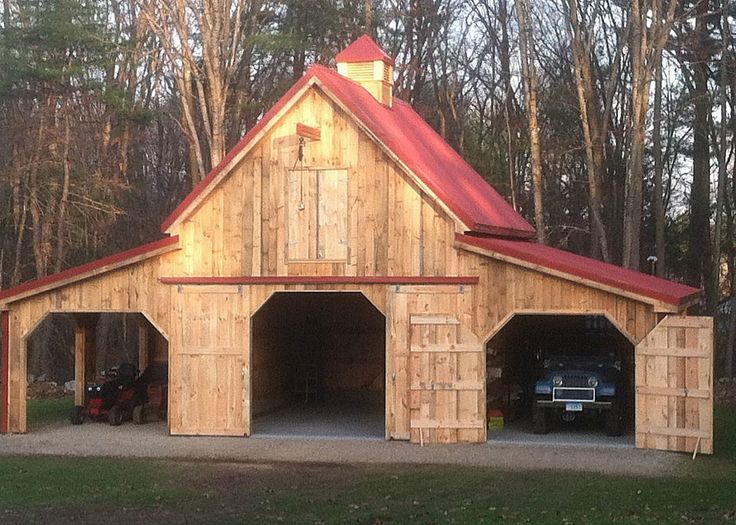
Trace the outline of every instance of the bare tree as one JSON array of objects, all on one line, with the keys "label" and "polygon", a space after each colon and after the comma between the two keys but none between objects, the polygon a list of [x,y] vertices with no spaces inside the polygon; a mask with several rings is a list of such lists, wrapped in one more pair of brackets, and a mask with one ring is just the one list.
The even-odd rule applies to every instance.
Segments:
[{"label": "bare tree", "polygon": [[515,0],[515,5],[519,27],[519,42],[521,65],[529,128],[534,202],[534,212],[538,242],[546,243],[546,231],[543,198],[543,184],[542,161],[540,135],[538,115],[538,80],[535,62],[535,45],[534,36],[531,25],[530,14],[526,0]]},{"label": "bare tree", "polygon": [[674,22],[678,2],[674,0],[632,0],[630,14],[631,95],[630,142],[630,151],[627,166],[623,220],[623,266],[638,269],[640,262],[640,242],[643,196],[643,160],[645,143],[646,121],[651,85],[655,68],[660,61],[661,53]]},{"label": "bare tree", "polygon": [[661,135],[662,121],[662,57],[661,53],[656,67],[653,115],[653,127],[652,142],[654,165],[653,207],[655,222],[655,250],[657,259],[655,267],[657,276],[663,277],[665,273],[665,216],[663,186],[663,168]]},{"label": "bare tree", "polygon": [[586,161],[590,201],[589,205],[594,238],[597,242],[597,246],[604,261],[610,262],[607,234],[602,215],[603,206],[602,201],[602,184],[600,176],[604,159],[599,154],[597,159],[591,125],[590,106],[596,104],[591,63],[591,31],[586,35],[579,21],[577,0],[568,0],[568,30],[570,37],[576,73],[575,77],[580,111],[580,117],[585,141]]},{"label": "bare tree", "polygon": [[164,49],[180,96],[182,115],[182,126],[188,136],[192,158],[192,178],[195,183],[203,178],[207,170],[217,165],[224,156],[226,145],[226,116],[229,91],[238,74],[240,62],[243,58],[243,44],[255,29],[257,14],[261,5],[260,1],[238,0],[166,0],[158,2],[138,0],[138,5],[145,20],[158,37]]}]

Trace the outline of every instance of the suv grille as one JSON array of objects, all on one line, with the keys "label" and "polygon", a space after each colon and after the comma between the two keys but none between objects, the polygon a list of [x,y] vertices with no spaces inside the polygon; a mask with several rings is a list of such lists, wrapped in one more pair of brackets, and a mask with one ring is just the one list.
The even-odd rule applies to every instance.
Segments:
[{"label": "suv grille", "polygon": [[585,375],[575,374],[570,374],[562,376],[563,380],[563,386],[570,387],[588,387],[588,382],[589,376]]},{"label": "suv grille", "polygon": [[595,389],[591,388],[561,388],[553,388],[553,401],[561,400],[562,401],[570,400],[575,401],[595,401]]}]

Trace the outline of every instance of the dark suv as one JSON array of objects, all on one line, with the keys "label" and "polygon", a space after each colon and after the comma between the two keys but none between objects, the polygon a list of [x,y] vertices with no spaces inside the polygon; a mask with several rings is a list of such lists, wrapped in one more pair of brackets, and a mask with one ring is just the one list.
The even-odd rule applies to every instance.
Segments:
[{"label": "dark suv", "polygon": [[533,412],[534,432],[538,434],[547,434],[552,417],[560,417],[565,421],[571,421],[584,415],[595,415],[605,417],[605,430],[608,435],[615,436],[622,434],[623,420],[621,410],[621,399],[623,392],[621,385],[621,362],[609,356],[551,355],[544,359],[540,379],[536,381],[534,391],[534,407]]}]

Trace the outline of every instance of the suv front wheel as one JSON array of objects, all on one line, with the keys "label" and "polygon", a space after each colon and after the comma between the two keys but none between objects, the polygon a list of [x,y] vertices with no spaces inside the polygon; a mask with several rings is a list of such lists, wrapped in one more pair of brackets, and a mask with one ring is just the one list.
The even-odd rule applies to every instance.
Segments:
[{"label": "suv front wheel", "polygon": [[616,402],[605,415],[605,431],[608,436],[620,436],[623,431],[623,419],[620,408]]},{"label": "suv front wheel", "polygon": [[535,434],[547,434],[549,431],[549,417],[548,410],[539,406],[535,406],[533,412],[533,430]]}]

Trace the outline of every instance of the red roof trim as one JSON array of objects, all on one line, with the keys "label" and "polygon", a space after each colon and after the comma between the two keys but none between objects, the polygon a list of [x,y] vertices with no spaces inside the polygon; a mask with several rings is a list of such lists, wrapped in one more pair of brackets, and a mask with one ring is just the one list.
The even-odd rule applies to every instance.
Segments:
[{"label": "red roof trim", "polygon": [[393,66],[395,65],[394,59],[383,50],[369,35],[365,34],[357,39],[342,51],[336,55],[336,62],[362,62],[380,60]]},{"label": "red roof trim", "polygon": [[575,254],[548,246],[525,241],[472,236],[456,233],[456,242],[487,250],[591,281],[673,305],[681,306],[698,297],[702,293],[699,289],[678,283]]},{"label": "red roof trim", "polygon": [[447,285],[473,285],[479,282],[479,276],[451,277],[412,276],[303,276],[238,276],[234,277],[160,277],[160,282],[164,284],[183,285],[235,285],[258,284],[375,284],[398,285],[419,285],[424,284]]},{"label": "red roof trim", "polygon": [[9,386],[10,382],[9,365],[9,311],[0,312],[0,332],[2,335],[2,348],[1,352],[2,366],[0,373],[2,382],[2,388],[0,414],[0,433],[7,433],[9,426],[9,416],[8,412],[9,400]]},{"label": "red roof trim", "polygon": [[164,248],[178,244],[178,236],[172,236],[149,243],[78,266],[70,268],[64,271],[41,278],[29,281],[12,288],[4,290],[0,292],[0,300],[7,300],[17,295],[85,274],[105,266],[123,263],[127,260]]}]

